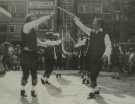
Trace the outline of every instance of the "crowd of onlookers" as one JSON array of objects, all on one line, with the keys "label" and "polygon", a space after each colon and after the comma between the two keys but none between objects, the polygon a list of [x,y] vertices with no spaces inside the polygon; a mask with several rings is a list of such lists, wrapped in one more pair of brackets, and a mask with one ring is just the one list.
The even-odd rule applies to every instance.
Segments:
[{"label": "crowd of onlookers", "polygon": [[[122,73],[127,73],[131,74],[135,72],[134,67],[135,69],[135,49],[133,48],[124,48],[118,43],[113,43],[112,46],[111,63],[109,66],[105,61],[102,69],[106,71],[110,71],[114,72],[114,78],[119,78],[121,72]],[[2,68],[7,71],[10,70],[21,70],[20,61],[21,49],[21,45],[19,44],[12,44],[8,42],[5,42],[0,45],[0,52],[1,70]],[[85,62],[82,62],[83,60],[82,56],[83,57],[85,58],[85,56],[78,54],[74,56],[74,55],[66,57],[64,56],[63,55],[62,51],[59,51],[60,49],[59,49],[57,53],[57,49],[56,51],[57,57],[59,60],[59,61],[58,65],[64,68],[61,69],[78,69],[82,71],[83,72],[86,70],[84,69],[83,69],[85,65]],[[39,70],[42,69],[40,70],[44,69],[43,67],[45,66],[42,61],[43,61],[42,52],[42,48],[38,50],[39,54],[39,60],[38,58],[39,64]],[[57,61],[55,61],[56,60],[56,56],[54,55],[50,57],[53,57],[54,59],[54,65],[52,66],[56,67],[57,65],[56,66]],[[54,50],[54,47],[53,47],[51,51],[55,51]],[[45,54],[51,53],[49,51]],[[48,56],[47,54],[46,57]],[[55,48],[56,50],[56,46]],[[43,50],[45,50],[44,48]]]},{"label": "crowd of onlookers", "polygon": [[123,73],[134,74],[135,70],[134,71],[135,65],[135,51],[134,47],[130,47],[130,46],[125,47],[125,46],[119,43],[113,43],[112,46],[111,62],[111,65],[109,65],[109,70],[114,72],[114,78],[119,78],[121,73]]},{"label": "crowd of onlookers", "polygon": [[5,42],[1,44],[0,47],[0,52],[1,60],[0,58],[1,64],[1,65],[4,69],[4,70],[8,71],[9,70],[20,70],[20,60],[21,46],[18,44],[15,45],[8,42]]}]

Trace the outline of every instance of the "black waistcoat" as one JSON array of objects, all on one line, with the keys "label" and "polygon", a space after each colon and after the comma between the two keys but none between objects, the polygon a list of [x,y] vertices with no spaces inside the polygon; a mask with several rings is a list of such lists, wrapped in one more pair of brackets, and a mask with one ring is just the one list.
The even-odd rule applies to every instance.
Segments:
[{"label": "black waistcoat", "polygon": [[46,47],[45,50],[45,54],[44,52],[45,59],[49,59],[47,60],[52,59],[54,58],[54,47]]},{"label": "black waistcoat", "polygon": [[97,33],[91,33],[91,38],[90,36],[88,51],[87,56],[91,57],[91,59],[95,58],[98,57],[96,58],[101,58],[105,50],[105,44],[104,40],[105,34],[104,32],[99,32]]},{"label": "black waistcoat", "polygon": [[29,49],[35,51],[33,50],[37,50],[37,35],[34,29],[33,28],[30,32],[30,33],[27,34],[22,31],[22,35],[21,33],[22,37],[23,48],[24,47],[28,47]]}]

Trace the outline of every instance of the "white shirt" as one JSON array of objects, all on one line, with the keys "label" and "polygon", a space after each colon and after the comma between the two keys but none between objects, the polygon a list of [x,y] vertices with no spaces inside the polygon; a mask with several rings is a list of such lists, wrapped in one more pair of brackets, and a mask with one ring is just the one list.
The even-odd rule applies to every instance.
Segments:
[{"label": "white shirt", "polygon": [[132,61],[132,60],[135,54],[133,51],[129,56],[129,62],[131,65]]}]

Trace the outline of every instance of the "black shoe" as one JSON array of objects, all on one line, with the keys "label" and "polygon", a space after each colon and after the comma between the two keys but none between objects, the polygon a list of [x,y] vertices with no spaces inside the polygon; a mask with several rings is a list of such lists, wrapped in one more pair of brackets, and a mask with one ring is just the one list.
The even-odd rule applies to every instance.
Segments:
[{"label": "black shoe", "polygon": [[45,81],[41,78],[41,82],[44,86],[45,85]]},{"label": "black shoe", "polygon": [[36,95],[35,91],[31,91],[31,96],[33,97],[37,97],[37,93]]},{"label": "black shoe", "polygon": [[56,74],[56,78],[60,77],[59,76],[59,74]]},{"label": "black shoe", "polygon": [[89,80],[86,80],[86,84],[88,85],[89,84]]},{"label": "black shoe", "polygon": [[101,94],[100,93],[99,89],[98,91],[95,91],[96,96],[97,95]]},{"label": "black shoe", "polygon": [[6,70],[2,70],[4,71],[0,71],[0,75],[5,75],[6,74]]},{"label": "black shoe", "polygon": [[113,76],[112,75],[112,79],[115,79],[117,77]]},{"label": "black shoe", "polygon": [[56,74],[56,78],[61,78],[61,74]]},{"label": "black shoe", "polygon": [[89,93],[88,99],[92,99],[95,98],[95,93]]},{"label": "black shoe", "polygon": [[59,74],[59,78],[61,78],[61,76],[63,75]]},{"label": "black shoe", "polygon": [[50,82],[46,80],[45,83],[46,85],[50,85]]},{"label": "black shoe", "polygon": [[81,76],[82,80],[84,77],[82,74]]},{"label": "black shoe", "polygon": [[21,94],[20,92],[21,96],[22,97],[27,97],[26,92],[25,94],[25,90],[21,90]]},{"label": "black shoe", "polygon": [[82,82],[82,84],[85,84],[86,80],[87,79],[83,79]]},{"label": "black shoe", "polygon": [[120,76],[117,76],[116,79],[120,80]]}]

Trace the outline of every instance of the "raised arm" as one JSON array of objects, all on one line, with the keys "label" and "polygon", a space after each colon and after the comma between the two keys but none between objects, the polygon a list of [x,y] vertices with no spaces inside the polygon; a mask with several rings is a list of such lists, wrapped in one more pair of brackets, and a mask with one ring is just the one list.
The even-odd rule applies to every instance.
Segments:
[{"label": "raised arm", "polygon": [[76,25],[85,33],[89,36],[90,36],[90,34],[92,30],[92,29],[83,24],[79,19],[75,17],[74,20]]},{"label": "raised arm", "polygon": [[41,17],[38,19],[25,24],[23,28],[23,32],[26,33],[28,33],[32,30],[30,29],[36,28],[42,23],[43,23],[49,20],[53,15],[54,14],[46,16]]},{"label": "raised arm", "polygon": [[52,16],[53,15],[47,15],[49,16],[45,16],[41,17],[38,19],[34,21],[36,25],[39,25],[49,20]]}]

